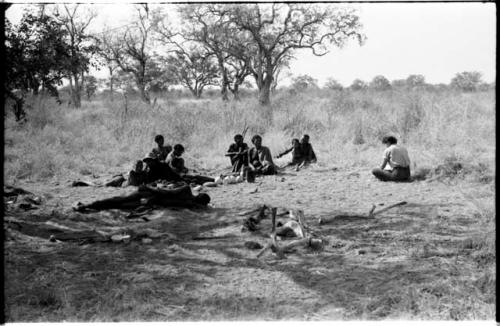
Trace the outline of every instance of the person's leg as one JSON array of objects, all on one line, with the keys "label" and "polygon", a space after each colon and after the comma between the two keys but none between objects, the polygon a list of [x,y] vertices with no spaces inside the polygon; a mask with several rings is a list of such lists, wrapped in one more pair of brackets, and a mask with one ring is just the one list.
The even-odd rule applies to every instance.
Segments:
[{"label": "person's leg", "polygon": [[243,165],[243,161],[242,157],[238,157],[234,159],[232,167],[232,172],[239,172],[241,169]]},{"label": "person's leg", "polygon": [[265,166],[262,169],[262,174],[265,175],[272,175],[276,174],[276,169],[273,167],[275,166],[270,164]]},{"label": "person's leg", "polygon": [[102,210],[109,209],[132,208],[141,205],[141,198],[143,198],[143,193],[136,191],[131,194],[126,196],[118,196],[96,201],[86,205],[81,206],[85,209]]},{"label": "person's leg", "polygon": [[393,175],[394,181],[407,181],[410,179],[410,175],[411,175],[409,167],[405,168],[398,168],[394,169],[394,171]]},{"label": "person's leg", "polygon": [[394,181],[394,177],[392,172],[391,171],[383,170],[379,168],[376,168],[372,170],[372,174],[377,178],[382,181]]}]

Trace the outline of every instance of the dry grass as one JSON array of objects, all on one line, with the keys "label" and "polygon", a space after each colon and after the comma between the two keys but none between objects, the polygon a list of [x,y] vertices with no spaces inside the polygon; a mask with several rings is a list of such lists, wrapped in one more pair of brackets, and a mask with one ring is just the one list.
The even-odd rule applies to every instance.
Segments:
[{"label": "dry grass", "polygon": [[[159,99],[154,109],[136,100],[129,101],[126,109],[124,100],[84,102],[83,107],[78,110],[56,105],[50,98],[34,98],[27,125],[16,126],[10,118],[6,119],[5,178],[9,183],[19,179],[44,180],[88,173],[124,172],[154,146],[153,138],[156,133],[162,133],[170,144],[183,143],[187,149],[185,156],[191,167],[214,169],[227,166],[227,159],[220,154],[226,150],[234,134],[241,132],[245,124],[249,127],[247,138],[256,133],[264,135],[264,142],[274,154],[289,146],[291,137],[299,137],[304,133],[309,133],[316,151],[322,162],[328,165],[379,165],[381,148],[380,137],[391,132],[408,148],[415,167],[435,167],[450,158],[475,167],[482,163],[486,173],[494,174],[495,126],[495,98],[493,93],[414,93],[391,91],[387,92],[328,93],[291,95],[285,92],[276,94],[271,110],[264,110],[252,99],[236,102],[177,100]],[[267,121],[264,116],[272,116]]]}]

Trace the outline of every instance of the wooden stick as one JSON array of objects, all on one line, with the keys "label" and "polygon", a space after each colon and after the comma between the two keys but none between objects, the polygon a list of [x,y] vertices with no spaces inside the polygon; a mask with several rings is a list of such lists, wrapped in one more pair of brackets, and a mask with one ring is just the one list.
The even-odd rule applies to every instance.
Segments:
[{"label": "wooden stick", "polygon": [[386,211],[390,209],[395,207],[400,206],[407,204],[407,202],[406,201],[402,201],[379,210],[380,211],[373,212],[373,207],[369,214],[369,217],[374,217],[376,215]]}]

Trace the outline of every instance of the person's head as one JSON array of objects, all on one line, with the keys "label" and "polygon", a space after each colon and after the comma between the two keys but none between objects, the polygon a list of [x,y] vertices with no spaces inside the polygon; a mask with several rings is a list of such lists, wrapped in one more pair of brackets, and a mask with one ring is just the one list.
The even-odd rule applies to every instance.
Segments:
[{"label": "person's head", "polygon": [[163,146],[164,142],[164,137],[161,135],[156,135],[154,139],[154,140],[159,146]]},{"label": "person's head", "polygon": [[304,136],[303,134],[302,140],[301,138],[302,143],[308,143],[310,138],[309,135],[305,134]]},{"label": "person's head", "polygon": [[183,145],[180,144],[176,144],[173,148],[175,155],[179,156],[183,154],[185,149],[184,149]]},{"label": "person's head", "polygon": [[149,167],[153,164],[154,166],[154,163],[156,160],[157,159],[152,156],[153,155],[149,155],[147,156],[142,160],[144,164],[148,167]]},{"label": "person's head", "polygon": [[134,171],[135,170],[136,172],[140,172],[143,171],[143,166],[144,168],[143,161],[139,160],[138,160],[135,165]]},{"label": "person's head", "polygon": [[292,139],[292,146],[295,147],[299,147],[300,145],[300,143],[298,139],[297,138],[293,138],[295,139]]},{"label": "person's head", "polygon": [[205,193],[201,193],[195,196],[194,197],[193,201],[198,204],[206,206],[210,201],[211,199],[209,195]]},{"label": "person's head", "polygon": [[243,136],[240,134],[238,134],[234,136],[234,140],[236,144],[240,144],[243,143]]},{"label": "person's head", "polygon": [[252,142],[256,148],[260,148],[262,144],[262,137],[259,135],[254,135],[251,140]]},{"label": "person's head", "polygon": [[386,146],[390,146],[394,144],[397,144],[397,139],[395,137],[391,136],[386,136],[382,138],[382,143],[386,145]]}]

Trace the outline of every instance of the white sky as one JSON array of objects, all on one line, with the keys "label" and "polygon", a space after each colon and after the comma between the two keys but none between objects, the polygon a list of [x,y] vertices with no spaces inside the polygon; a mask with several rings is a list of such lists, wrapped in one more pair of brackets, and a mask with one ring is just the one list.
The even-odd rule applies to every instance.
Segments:
[{"label": "white sky", "polygon": [[[352,5],[359,9],[364,34],[368,37],[366,42],[362,47],[353,41],[342,49],[332,49],[330,53],[322,57],[316,57],[306,50],[298,51],[289,72],[292,76],[307,74],[317,79],[321,85],[331,76],[347,87],[356,77],[369,82],[375,75],[383,75],[390,80],[406,78],[409,74],[423,74],[429,83],[449,83],[456,73],[466,71],[480,71],[485,82],[495,82],[496,74],[496,8],[494,3],[362,3]],[[99,31],[104,24],[111,27],[125,25],[134,10],[131,4],[90,4],[99,14],[92,29]],[[20,18],[24,5],[14,4],[7,10],[6,17],[14,22]]]}]

